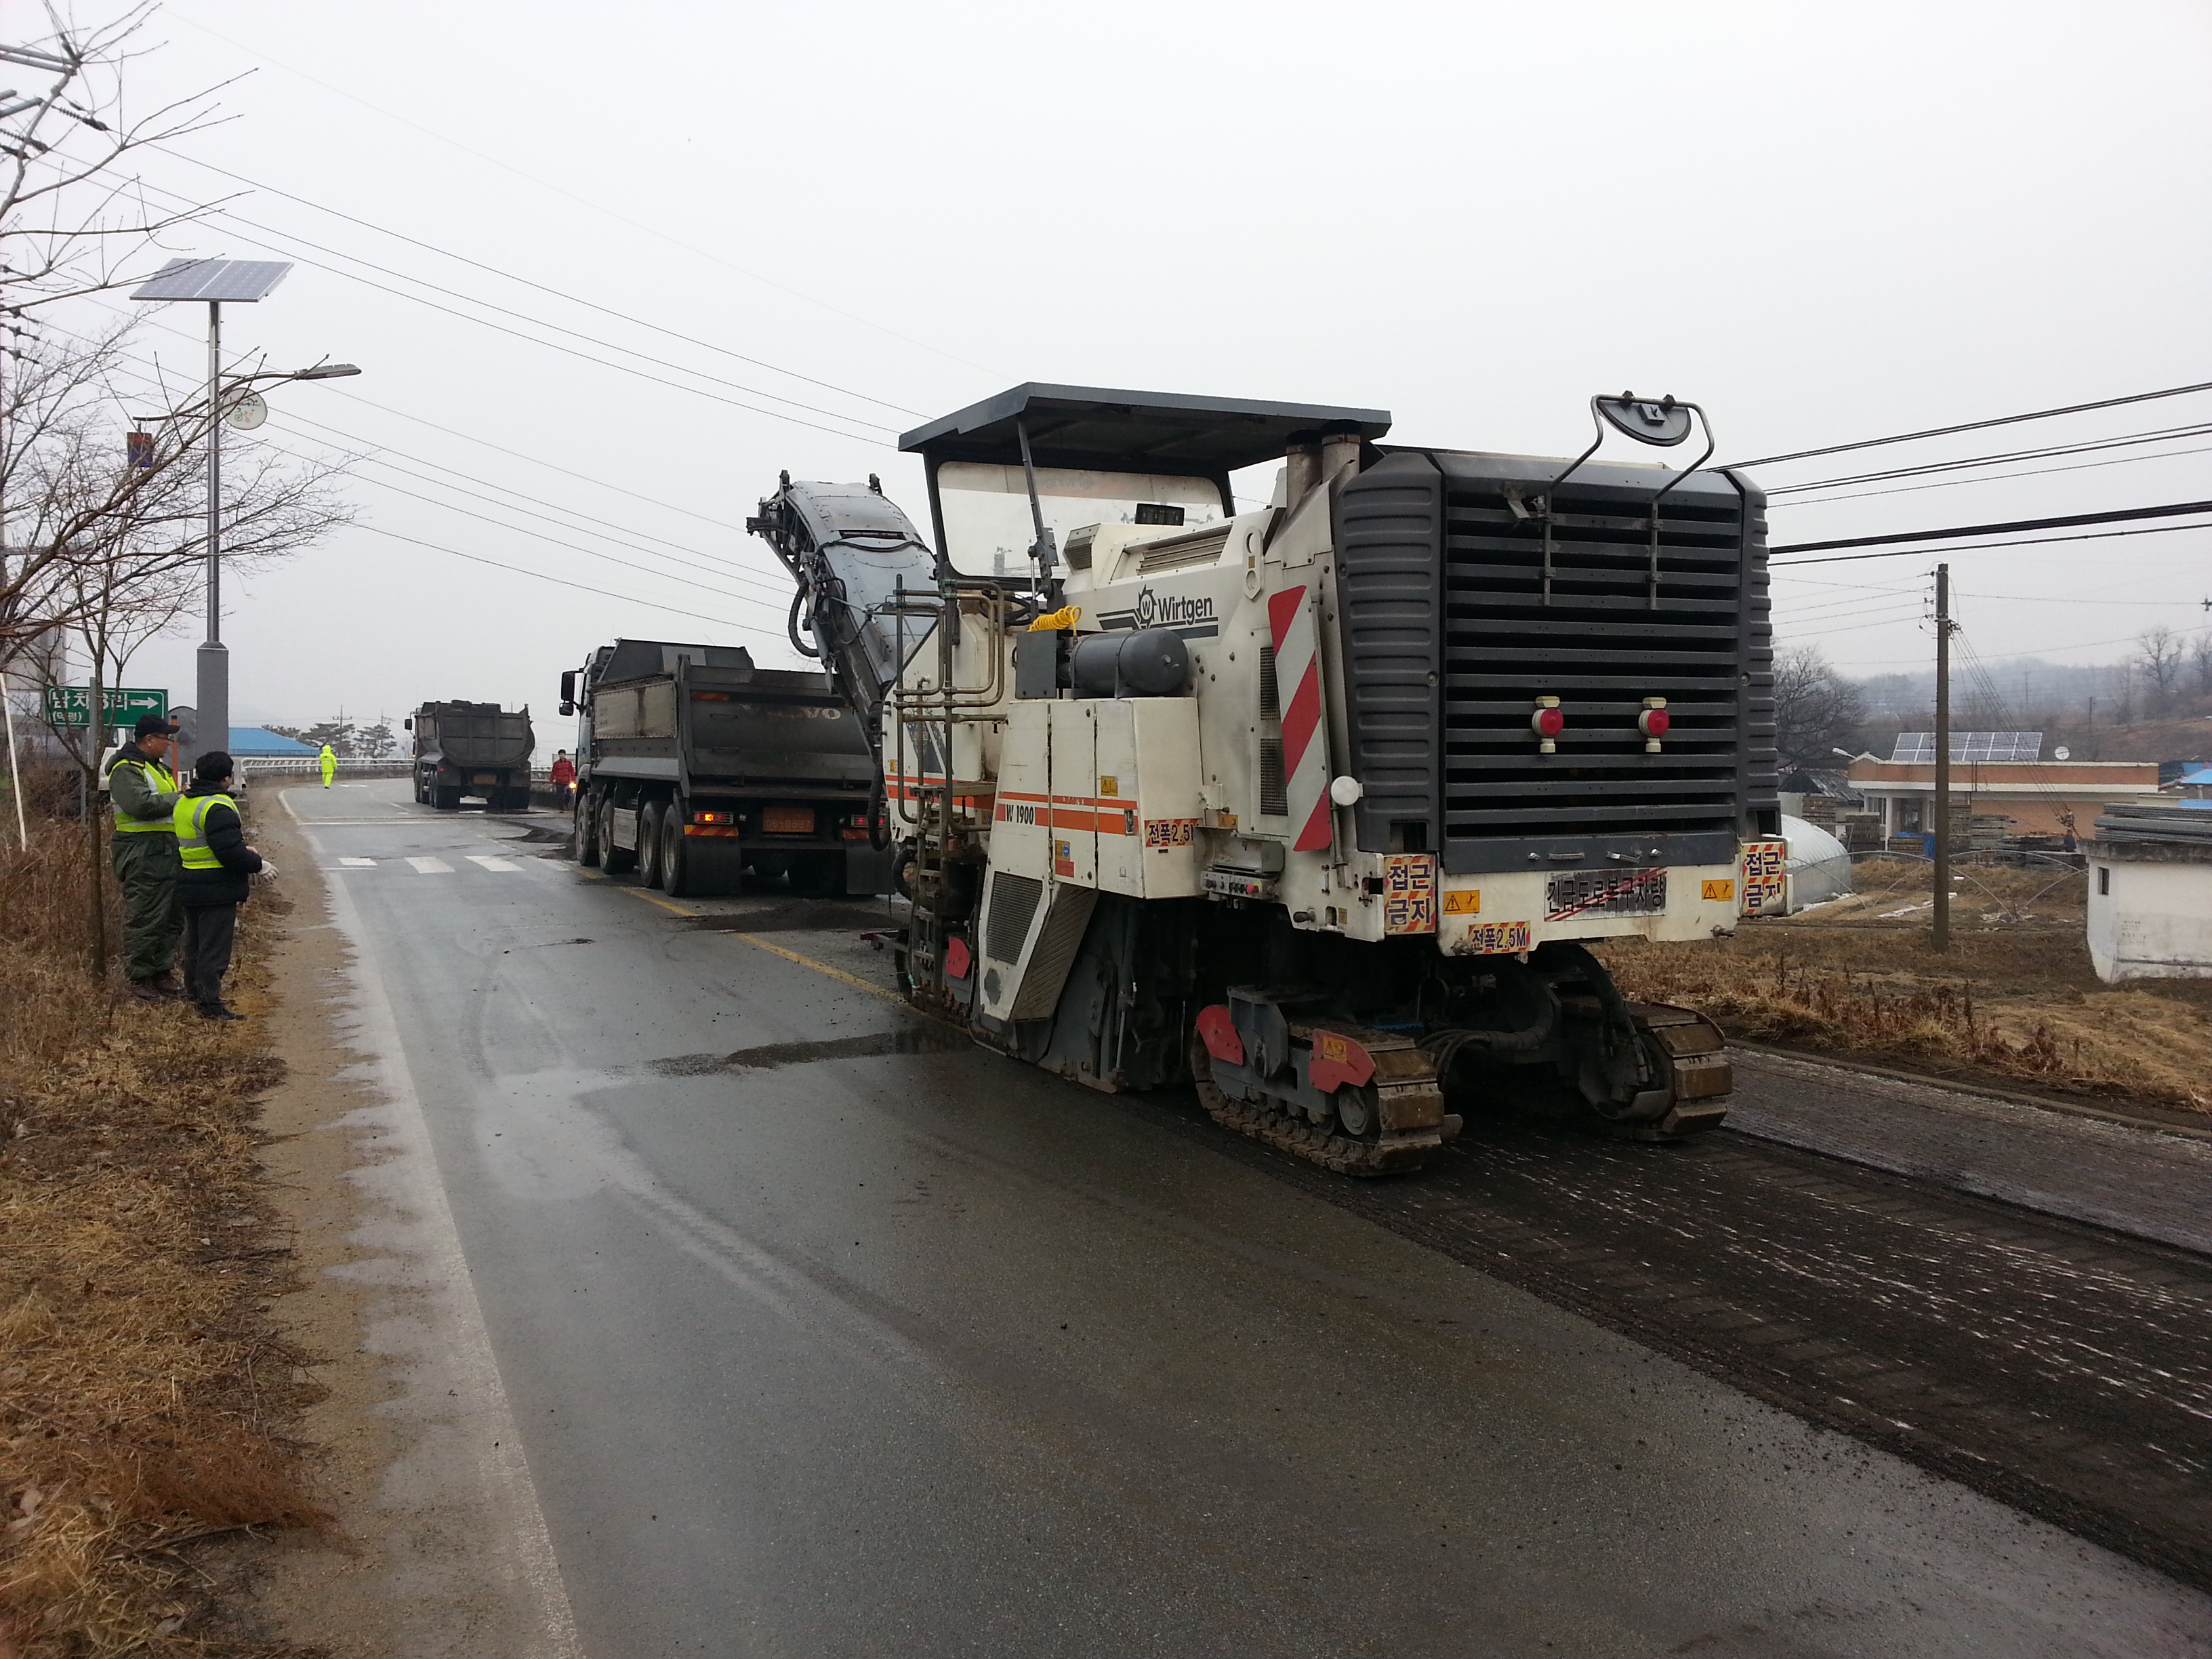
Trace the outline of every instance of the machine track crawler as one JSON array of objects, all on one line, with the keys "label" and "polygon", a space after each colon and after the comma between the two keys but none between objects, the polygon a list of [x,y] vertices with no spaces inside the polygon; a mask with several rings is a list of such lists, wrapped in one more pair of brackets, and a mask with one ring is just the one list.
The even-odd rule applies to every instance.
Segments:
[{"label": "machine track crawler", "polygon": [[[1734,472],[1690,468],[1592,460],[1609,434],[1672,447],[1697,434],[1702,413],[1671,399],[1593,398],[1599,441],[1573,461],[1384,445],[1386,412],[1030,384],[905,434],[927,469],[929,540],[878,485],[782,482],[750,520],[797,580],[792,630],[862,720],[880,777],[868,823],[912,905],[895,957],[903,994],[992,1048],[1105,1091],[1190,1083],[1221,1123],[1349,1175],[1416,1169],[1477,1112],[1534,1111],[1632,1139],[1673,1140],[1721,1121],[1732,1084],[1719,1030],[1694,1012],[1626,1000],[1588,944],[1632,938],[1658,947],[1715,937],[1781,899],[1762,496]],[[1279,460],[1268,505],[1240,512],[1231,473]]]}]

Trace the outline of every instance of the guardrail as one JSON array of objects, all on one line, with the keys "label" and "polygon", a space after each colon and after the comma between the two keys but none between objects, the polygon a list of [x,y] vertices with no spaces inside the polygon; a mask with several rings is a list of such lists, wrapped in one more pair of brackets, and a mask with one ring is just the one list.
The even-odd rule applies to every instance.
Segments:
[{"label": "guardrail", "polygon": [[[239,757],[235,763],[246,775],[319,775],[320,763],[317,756],[301,757]],[[340,757],[336,762],[338,773],[349,775],[407,775],[413,770],[412,760],[405,757],[377,759]]]}]

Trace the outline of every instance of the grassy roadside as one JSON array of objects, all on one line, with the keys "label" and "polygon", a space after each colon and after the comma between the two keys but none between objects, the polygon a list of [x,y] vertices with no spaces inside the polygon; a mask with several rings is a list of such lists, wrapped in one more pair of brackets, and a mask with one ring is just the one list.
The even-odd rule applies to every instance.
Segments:
[{"label": "grassy roadside", "polygon": [[1676,947],[1616,942],[1602,952],[1631,997],[1698,1007],[1736,1036],[1905,1065],[1943,1075],[2212,1114],[2212,981],[2168,979],[2107,988],[2093,975],[2085,943],[2086,877],[2076,872],[1964,864],[1954,890],[1953,949],[1942,956],[1929,950],[1930,867],[1918,860],[1862,860],[1855,873],[1858,892],[1788,918],[1747,921],[1735,938]]},{"label": "grassy roadside", "polygon": [[283,902],[263,891],[242,911],[234,1005],[252,1018],[240,1026],[210,1025],[179,1003],[149,1008],[87,978],[83,832],[77,825],[46,823],[27,852],[0,848],[0,1659],[131,1655],[275,1659],[299,1650],[239,1644],[209,1633],[219,1584],[192,1560],[192,1542],[248,1529],[321,1526],[301,1449],[286,1433],[313,1394],[267,1310],[292,1276],[290,1252],[275,1237],[255,1124],[258,1097],[278,1079],[263,1019],[272,1005],[265,957]]}]

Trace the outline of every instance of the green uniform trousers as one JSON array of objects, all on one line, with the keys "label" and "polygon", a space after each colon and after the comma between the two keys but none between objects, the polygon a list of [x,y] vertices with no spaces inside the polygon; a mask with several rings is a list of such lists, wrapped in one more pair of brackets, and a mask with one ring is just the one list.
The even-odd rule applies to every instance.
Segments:
[{"label": "green uniform trousers", "polygon": [[155,979],[173,971],[183,923],[177,896],[177,881],[182,866],[175,836],[155,831],[113,835],[112,841],[112,858],[124,908],[124,939],[126,974],[132,980]]}]

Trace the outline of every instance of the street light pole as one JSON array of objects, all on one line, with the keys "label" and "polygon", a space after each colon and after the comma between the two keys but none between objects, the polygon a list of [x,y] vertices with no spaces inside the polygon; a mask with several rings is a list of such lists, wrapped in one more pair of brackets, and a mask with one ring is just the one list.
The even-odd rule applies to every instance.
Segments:
[{"label": "street light pole", "polygon": [[222,642],[220,566],[222,494],[221,469],[222,415],[222,406],[221,301],[210,301],[209,310],[208,439],[205,574],[206,635],[197,653],[195,754],[228,748],[229,681],[227,647]]}]

